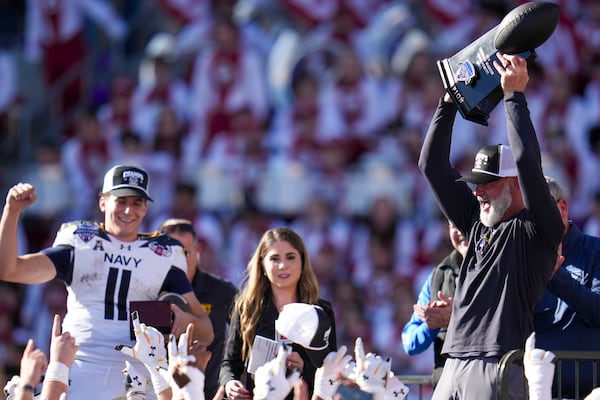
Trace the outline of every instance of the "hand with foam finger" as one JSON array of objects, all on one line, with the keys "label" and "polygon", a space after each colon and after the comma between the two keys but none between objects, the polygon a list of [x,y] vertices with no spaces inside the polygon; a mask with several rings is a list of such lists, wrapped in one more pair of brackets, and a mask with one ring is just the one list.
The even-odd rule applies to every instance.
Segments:
[{"label": "hand with foam finger", "polygon": [[[205,376],[202,370],[198,366],[198,361],[197,356],[188,353],[197,343],[190,344],[190,340],[193,336],[193,324],[189,323],[187,327],[186,332],[180,335],[178,343],[176,340],[175,335],[171,335],[168,345],[169,363],[170,384],[172,391],[172,400],[204,400],[204,390]],[[208,352],[208,358],[210,358],[210,352]]]},{"label": "hand with foam finger", "polygon": [[553,361],[555,355],[551,352],[535,348],[535,332],[532,333],[525,342],[525,351],[523,359],[524,369],[525,375],[527,379],[529,388],[529,400],[550,400],[552,397],[551,393],[555,367]]},{"label": "hand with foam finger", "polygon": [[300,371],[296,369],[291,373],[289,377],[286,377],[286,358],[291,352],[291,347],[287,346],[281,343],[276,357],[258,368],[255,374],[254,379],[255,386],[253,392],[253,400],[283,400],[289,394],[293,387],[300,377]]},{"label": "hand with foam finger", "polygon": [[330,352],[325,358],[321,367],[318,368],[315,373],[314,388],[314,394],[324,400],[332,399],[342,381],[342,371],[349,363],[351,359],[351,355],[346,355],[347,347],[342,345],[336,352]]},{"label": "hand with foam finger", "polygon": [[355,349],[356,369],[355,374],[356,378],[356,382],[363,391],[373,394],[374,400],[384,400],[388,375],[391,369],[391,363],[390,359],[383,360],[380,356],[373,353],[369,353],[365,355],[362,338],[358,337],[355,342]]}]

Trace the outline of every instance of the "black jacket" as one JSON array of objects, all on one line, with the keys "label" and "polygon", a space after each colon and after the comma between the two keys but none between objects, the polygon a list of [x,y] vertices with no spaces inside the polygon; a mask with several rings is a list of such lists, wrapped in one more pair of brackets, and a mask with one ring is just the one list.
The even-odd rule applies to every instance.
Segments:
[{"label": "black jacket", "polygon": [[[221,364],[220,377],[220,381],[221,385],[225,385],[229,380],[239,380],[243,382],[248,390],[252,392],[254,386],[253,381],[253,376],[247,373],[246,368],[248,363],[248,359],[242,359],[242,346],[243,344],[241,335],[239,314],[234,310],[231,322],[231,326],[228,340],[226,345],[224,358]],[[322,307],[332,323],[332,327],[329,339],[329,345],[326,349],[318,351],[308,350],[296,344],[292,345],[293,351],[298,352],[304,362],[304,367],[302,373],[302,377],[308,384],[310,395],[312,395],[314,384],[314,376],[316,369],[320,367],[326,355],[333,351],[337,351],[337,347],[334,312],[330,302],[319,298],[318,305]],[[272,339],[276,339],[275,322],[279,315],[270,295],[265,301],[265,310],[261,315],[256,334],[262,336]]]}]

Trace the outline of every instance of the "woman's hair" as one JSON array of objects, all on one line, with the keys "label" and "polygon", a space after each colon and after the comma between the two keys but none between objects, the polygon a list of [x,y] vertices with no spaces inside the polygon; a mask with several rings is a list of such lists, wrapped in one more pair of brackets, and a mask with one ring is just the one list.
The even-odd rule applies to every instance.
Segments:
[{"label": "woman's hair", "polygon": [[243,341],[242,352],[242,359],[245,360],[250,353],[259,320],[266,307],[265,301],[269,298],[268,294],[271,289],[270,281],[264,272],[263,261],[269,249],[275,242],[286,241],[298,251],[301,257],[302,271],[297,287],[299,303],[316,304],[318,300],[318,283],[311,264],[307,250],[300,236],[291,229],[284,227],[279,227],[265,231],[254,253],[247,266],[241,290],[236,299],[235,308],[240,317],[240,328]]}]

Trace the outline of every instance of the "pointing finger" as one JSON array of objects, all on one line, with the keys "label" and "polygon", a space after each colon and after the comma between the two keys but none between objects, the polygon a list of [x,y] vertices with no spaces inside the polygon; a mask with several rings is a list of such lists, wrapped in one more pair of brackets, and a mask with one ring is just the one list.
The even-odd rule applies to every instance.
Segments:
[{"label": "pointing finger", "polygon": [[168,352],[169,357],[173,359],[178,355],[178,348],[176,340],[176,336],[174,334],[170,334],[168,344],[167,346]]},{"label": "pointing finger", "polygon": [[181,334],[179,340],[177,348],[177,351],[178,355],[182,356],[186,356],[187,354],[188,344],[188,340],[187,329],[186,332]]},{"label": "pointing finger", "polygon": [[135,336],[136,334],[136,338],[142,331],[142,329],[140,324],[138,312],[136,311],[135,310],[132,314],[132,320]]},{"label": "pointing finger", "polygon": [[185,334],[187,335],[188,341],[187,345],[190,347],[193,345],[193,341],[194,335],[193,337],[194,329],[194,324],[190,322],[188,325],[187,325]]},{"label": "pointing finger", "polygon": [[27,343],[26,347],[24,351],[24,353],[30,353],[34,350],[35,344],[33,339],[29,339]]},{"label": "pointing finger", "polygon": [[55,313],[54,318],[52,331],[54,336],[60,336],[62,332],[61,321],[60,317],[57,313],[56,315]]},{"label": "pointing finger", "polygon": [[363,342],[361,337],[358,337],[355,342],[355,356],[357,367],[361,370],[362,370],[365,357],[364,348]]}]

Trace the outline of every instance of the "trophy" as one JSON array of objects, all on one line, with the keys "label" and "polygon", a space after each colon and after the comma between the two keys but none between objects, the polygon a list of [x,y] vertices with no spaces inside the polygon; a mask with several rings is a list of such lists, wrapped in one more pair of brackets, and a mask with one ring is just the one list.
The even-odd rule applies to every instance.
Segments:
[{"label": "trophy", "polygon": [[559,8],[557,4],[545,2],[530,2],[517,7],[508,13],[500,23],[450,58],[436,61],[445,88],[463,117],[468,120],[487,126],[490,113],[504,96],[500,84],[500,75],[496,70],[493,64],[497,59],[496,53],[500,51],[509,54],[516,54],[526,59],[528,63],[536,58],[535,48],[545,42],[552,34],[558,22]]}]

